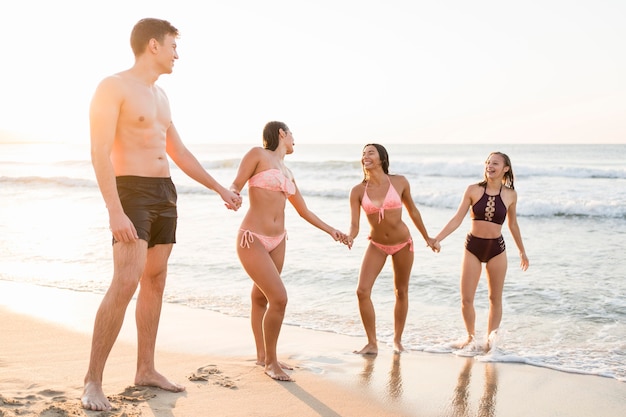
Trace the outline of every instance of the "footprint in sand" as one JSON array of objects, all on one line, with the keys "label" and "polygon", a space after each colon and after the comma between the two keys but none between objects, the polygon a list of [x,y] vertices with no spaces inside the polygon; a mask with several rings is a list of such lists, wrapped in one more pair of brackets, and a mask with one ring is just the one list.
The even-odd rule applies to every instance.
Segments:
[{"label": "footprint in sand", "polygon": [[222,372],[214,365],[208,365],[197,369],[196,373],[191,374],[193,375],[188,376],[188,380],[195,382],[209,382],[209,377],[213,375],[211,378],[214,384],[227,388],[235,389],[237,388],[236,383],[226,376],[222,375]]},{"label": "footprint in sand", "polygon": [[0,396],[0,406],[4,405],[11,406],[19,406],[24,404],[20,401],[15,399],[7,398],[1,395]]},{"label": "footprint in sand", "polygon": [[48,397],[52,399],[52,401],[61,402],[68,400],[66,399],[68,398],[64,395],[64,392],[50,389],[48,389],[38,392],[38,394],[44,397]]},{"label": "footprint in sand", "polygon": [[115,395],[111,396],[111,399],[119,401],[136,402],[146,401],[152,398],[156,397],[156,394],[152,393],[149,388],[133,386],[128,386],[122,393]]},{"label": "footprint in sand", "polygon": [[40,413],[38,417],[67,417],[77,415],[73,413],[71,414],[66,410],[62,408],[52,405],[47,408]]}]

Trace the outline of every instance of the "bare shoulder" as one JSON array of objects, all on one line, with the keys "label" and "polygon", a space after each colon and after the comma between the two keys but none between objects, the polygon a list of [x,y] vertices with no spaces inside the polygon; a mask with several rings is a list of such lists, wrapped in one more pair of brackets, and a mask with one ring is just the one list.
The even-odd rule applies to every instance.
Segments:
[{"label": "bare shoulder", "polygon": [[102,79],[98,85],[93,95],[90,106],[90,111],[94,117],[95,116],[103,111],[103,109],[110,109],[110,111],[118,111],[122,105],[126,100],[127,95],[123,80],[119,76],[119,74],[115,74]]},{"label": "bare shoulder", "polygon": [[[103,97],[123,99],[131,97],[137,93],[137,83],[130,78],[125,72],[121,72],[106,77],[99,82],[95,95],[97,97]],[[158,90],[160,94],[164,94],[162,90]]]},{"label": "bare shoulder", "polygon": [[265,157],[265,149],[261,147],[253,147],[245,154],[244,158],[248,159],[252,159],[259,160]]},{"label": "bare shoulder", "polygon": [[390,181],[391,181],[394,186],[394,187],[398,188],[409,185],[409,183],[407,179],[404,175],[398,174],[389,174]]},{"label": "bare shoulder", "polygon": [[477,183],[473,183],[469,185],[468,184],[467,190],[473,192],[478,191],[483,192],[485,188]]},{"label": "bare shoulder", "polygon": [[502,188],[501,193],[501,197],[507,206],[512,203],[516,202],[517,200],[517,191],[514,189],[505,186],[505,187]]},{"label": "bare shoulder", "polygon": [[365,189],[365,184],[362,182],[359,183],[352,187],[350,194],[352,196],[362,196]]},{"label": "bare shoulder", "polygon": [[503,194],[516,195],[517,195],[517,191],[516,190],[511,188],[508,186],[503,186],[501,191]]},{"label": "bare shoulder", "polygon": [[470,184],[466,189],[465,194],[469,197],[472,202],[478,201],[482,196],[484,194],[485,188],[482,186],[476,183],[472,184]]},{"label": "bare shoulder", "polygon": [[131,79],[127,73],[129,71],[123,71],[108,76],[103,79],[99,84],[108,87],[112,87],[123,88],[127,86],[131,83]]},{"label": "bare shoulder", "polygon": [[244,155],[241,161],[241,165],[248,167],[256,171],[257,169],[264,170],[263,166],[265,161],[267,157],[265,154],[265,149],[258,147],[253,147]]},{"label": "bare shoulder", "polygon": [[123,79],[118,74],[108,76],[101,80],[97,87],[96,92],[96,96],[101,95],[109,95],[121,94],[124,88],[124,83]]}]

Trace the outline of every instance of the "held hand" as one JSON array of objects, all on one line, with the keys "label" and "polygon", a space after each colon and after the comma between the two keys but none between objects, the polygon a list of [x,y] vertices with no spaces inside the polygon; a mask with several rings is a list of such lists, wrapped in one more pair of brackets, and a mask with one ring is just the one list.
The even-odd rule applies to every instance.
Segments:
[{"label": "held hand", "polygon": [[436,253],[440,252],[441,247],[440,243],[436,239],[432,238],[429,237],[427,240],[427,246],[431,248],[432,251]]},{"label": "held hand", "polygon": [[348,246],[349,249],[351,249],[352,243],[351,239],[344,233],[334,228],[331,234],[333,237],[335,241],[339,241],[344,244]]},{"label": "held hand", "polygon": [[342,233],[341,242],[342,243],[348,247],[348,249],[351,249],[353,244],[353,240],[349,235]]},{"label": "held hand", "polygon": [[343,243],[343,239],[345,235],[340,231],[336,229],[332,229],[332,230],[330,233],[330,234],[336,242],[337,241],[342,241]]},{"label": "held hand", "polygon": [[228,190],[222,197],[225,203],[224,205],[230,210],[236,211],[241,207],[242,203],[242,199],[239,193],[232,191]]}]

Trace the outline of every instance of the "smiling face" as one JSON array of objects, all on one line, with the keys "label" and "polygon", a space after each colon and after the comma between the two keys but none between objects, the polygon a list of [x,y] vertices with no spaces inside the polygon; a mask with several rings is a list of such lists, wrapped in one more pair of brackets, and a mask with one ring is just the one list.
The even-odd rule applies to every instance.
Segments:
[{"label": "smiling face", "polygon": [[172,72],[175,60],[178,59],[176,39],[176,37],[168,34],[164,38],[162,43],[157,42],[154,38],[150,41],[155,43],[153,45],[156,54],[156,58],[159,64],[162,73],[168,74]]},{"label": "smiling face", "polygon": [[363,149],[362,157],[361,161],[364,170],[370,170],[379,167],[382,169],[385,174],[388,174],[389,163],[389,159],[388,154],[386,150],[382,145],[376,144],[367,144]]},{"label": "smiling face", "polygon": [[363,149],[361,161],[364,170],[365,169],[370,170],[376,167],[381,165],[380,160],[380,156],[378,151],[376,147],[372,145],[368,145]]},{"label": "smiling face", "polygon": [[513,184],[513,174],[509,158],[505,154],[498,152],[492,152],[485,161],[484,178],[484,182],[495,181],[499,183],[502,183],[512,188]]},{"label": "smiling face", "polygon": [[504,174],[504,169],[509,167],[505,166],[504,158],[498,154],[491,154],[485,162],[485,175],[489,178],[501,176]]},{"label": "smiling face", "polygon": [[363,149],[361,160],[364,177],[363,182],[368,180],[370,172],[377,169],[381,169],[386,175],[389,171],[389,159],[387,151],[384,146],[377,144],[367,144]]},{"label": "smiling face", "polygon": [[145,18],[137,22],[131,33],[130,43],[136,60],[141,60],[143,64],[150,67],[150,71],[154,71],[158,74],[168,74],[172,72],[175,60],[178,59],[176,39],[179,35],[178,29],[173,26],[166,20],[151,18]]}]

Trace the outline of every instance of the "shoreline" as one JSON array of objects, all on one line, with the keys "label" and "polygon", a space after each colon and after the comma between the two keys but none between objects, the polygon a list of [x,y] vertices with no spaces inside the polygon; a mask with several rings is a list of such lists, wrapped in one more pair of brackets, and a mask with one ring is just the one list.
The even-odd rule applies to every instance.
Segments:
[{"label": "shoreline", "polygon": [[[156,389],[132,386],[135,357],[134,301],[130,303],[122,330],[105,368],[105,391],[119,408],[115,413],[124,413],[128,416],[185,417],[205,415],[228,416],[254,415],[263,416],[425,416],[458,415],[466,412],[500,416],[552,416],[556,414],[571,416],[617,416],[626,412],[626,383],[598,376],[573,374],[522,364],[481,362],[448,354],[412,352],[395,355],[388,346],[381,346],[378,357],[365,357],[350,353],[364,343],[364,339],[284,325],[279,339],[278,352],[281,360],[294,365],[294,383],[272,382],[254,362],[254,343],[247,318],[228,317],[217,312],[164,303],[157,342],[156,367],[172,380],[186,383],[187,392],[171,393]],[[0,410],[7,416],[35,416],[48,409],[46,416],[95,416],[101,413],[82,410],[79,399],[88,359],[93,318],[103,295],[0,280]]]}]

